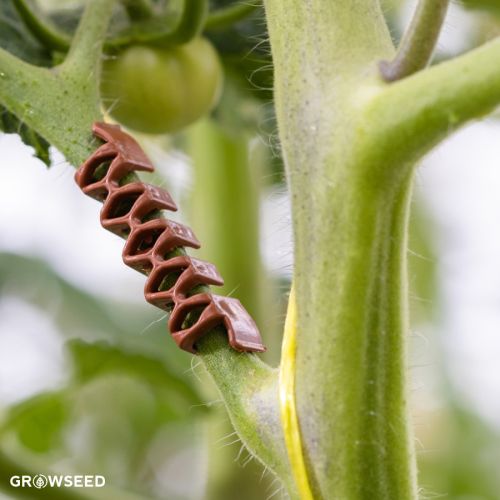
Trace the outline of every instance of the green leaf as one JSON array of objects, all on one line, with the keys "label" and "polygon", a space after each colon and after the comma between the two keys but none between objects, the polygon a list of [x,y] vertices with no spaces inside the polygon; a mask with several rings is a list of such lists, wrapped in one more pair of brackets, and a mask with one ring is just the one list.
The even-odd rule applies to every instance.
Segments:
[{"label": "green leaf", "polygon": [[[137,431],[151,432],[150,426],[154,423],[156,427],[174,421],[183,421],[207,411],[207,407],[198,393],[185,376],[182,378],[171,372],[163,362],[150,356],[130,352],[105,342],[87,343],[77,338],[66,343],[73,362],[73,376],[70,384],[61,391],[39,394],[10,408],[2,427],[4,432],[9,431],[15,433],[22,444],[28,449],[38,453],[46,453],[60,447],[64,430],[76,417],[74,411],[76,401],[89,401],[89,395],[95,392],[91,388],[101,388],[99,395],[103,388],[121,387],[128,380],[144,388],[141,393],[149,393],[155,400],[156,416],[154,421],[147,423],[139,421]],[[136,405],[137,392],[116,393],[108,390],[107,400],[114,412],[116,405]],[[137,415],[144,415],[144,407]],[[129,418],[134,418],[129,411]]]},{"label": "green leaf", "polygon": [[492,427],[453,394],[448,394],[448,405],[430,420],[423,445],[432,449],[432,453],[420,453],[419,458],[419,477],[427,492],[446,494],[447,498],[458,499],[499,500],[500,478],[498,474],[498,464],[500,460],[500,433]]},{"label": "green leaf", "polygon": [[204,408],[202,398],[192,384],[186,381],[186,377],[181,377],[174,373],[162,360],[116,347],[106,342],[88,343],[78,339],[72,339],[66,345],[71,355],[74,365],[73,377],[76,382],[82,384],[98,377],[113,374],[127,375],[134,379],[146,382],[162,401],[166,405],[171,407],[172,412],[181,416],[186,416],[192,406]]},{"label": "green leaf", "polygon": [[0,104],[0,130],[8,134],[18,134],[25,145],[30,146],[34,149],[34,155],[49,167],[51,163],[49,150],[50,144],[42,137],[2,106]]},{"label": "green leaf", "polygon": [[29,63],[40,66],[50,66],[52,61],[51,53],[33,36],[24,23],[18,13],[11,0],[3,0],[0,3],[0,46],[14,55]]},{"label": "green leaf", "polygon": [[25,447],[38,453],[45,453],[61,444],[62,431],[68,419],[70,413],[69,404],[66,393],[62,392],[49,392],[38,395],[23,402],[11,408],[8,414],[6,428],[17,433],[18,438]]},{"label": "green leaf", "polygon": [[107,340],[112,344],[133,352],[138,352],[164,361],[173,372],[180,374],[189,369],[191,357],[186,353],[180,350],[170,338],[163,320],[155,320],[159,315],[151,306],[124,304],[94,296],[65,280],[50,266],[42,260],[14,254],[0,252],[0,281],[10,293],[28,301],[36,307],[45,310],[50,310],[59,329],[63,334],[73,337],[85,332],[86,340]]}]

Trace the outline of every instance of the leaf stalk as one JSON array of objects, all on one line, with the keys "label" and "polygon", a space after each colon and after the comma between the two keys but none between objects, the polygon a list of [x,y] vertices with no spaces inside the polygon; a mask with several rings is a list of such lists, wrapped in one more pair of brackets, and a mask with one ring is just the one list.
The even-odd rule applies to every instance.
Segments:
[{"label": "leaf stalk", "polygon": [[416,10],[409,26],[400,43],[395,57],[390,61],[381,61],[379,64],[381,74],[385,81],[390,82],[399,80],[425,68],[430,62],[443,24],[445,19],[449,4],[449,0],[419,0]]}]

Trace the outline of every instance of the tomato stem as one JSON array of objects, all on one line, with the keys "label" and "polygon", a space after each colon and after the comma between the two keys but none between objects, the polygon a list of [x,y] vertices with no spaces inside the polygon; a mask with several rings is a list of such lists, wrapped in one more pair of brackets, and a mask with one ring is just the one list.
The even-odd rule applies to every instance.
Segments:
[{"label": "tomato stem", "polygon": [[261,0],[253,0],[254,3],[241,2],[230,6],[218,9],[209,13],[205,25],[205,30],[213,30],[224,29],[244,19],[253,13],[262,6]]},{"label": "tomato stem", "polygon": [[[395,167],[403,170],[402,166],[409,161],[415,161],[424,155],[439,142],[468,122],[492,112],[500,102],[500,70],[498,65],[492,63],[500,58],[500,36],[498,38],[454,59],[445,61],[386,86],[379,91],[367,90],[371,97],[364,110],[364,127],[370,127],[370,148],[374,148],[376,143],[381,155],[394,157]],[[400,107],[404,106],[404,113],[395,113]]]},{"label": "tomato stem", "polygon": [[291,194],[294,237],[296,307],[295,404],[303,454],[300,461],[297,443],[288,438],[289,453],[296,464],[303,461],[305,472],[295,471],[298,484],[306,484],[301,478],[306,477],[314,498],[352,500],[394,498],[409,500],[417,498],[416,469],[406,396],[406,341],[407,331],[405,255],[407,219],[412,176],[411,168],[401,169],[401,173],[388,170],[386,157],[378,154],[377,143],[364,144],[378,123],[360,122],[364,108],[379,88],[376,61],[394,54],[391,39],[377,1],[368,0],[310,1],[292,0],[285,4],[279,0],[264,0],[275,71],[275,94],[278,126]]},{"label": "tomato stem", "polygon": [[387,82],[399,80],[424,68],[430,63],[448,8],[450,0],[420,0],[410,24],[401,41],[396,55],[392,61],[381,61],[379,66],[382,76]]},{"label": "tomato stem", "polygon": [[[208,11],[208,0],[184,0],[178,18],[173,27],[167,30],[158,30],[156,21],[153,29],[148,21],[156,16],[150,4],[145,0],[138,2],[134,0],[123,0],[126,9],[133,21],[138,21],[138,23],[105,40],[103,45],[107,51],[111,51],[124,48],[134,44],[141,43],[159,46],[169,46],[187,43],[200,34],[204,26]],[[26,0],[13,0],[15,6],[27,27],[36,38],[49,49],[66,52],[70,49],[72,37],[58,28],[41,13],[36,12]],[[165,14],[159,14],[157,18],[165,22]]]},{"label": "tomato stem", "polygon": [[90,0],[87,4],[79,23],[78,27],[72,40],[69,51],[63,63],[60,68],[61,73],[71,73],[74,78],[78,78],[82,83],[92,75],[92,86],[95,86],[96,97],[98,97],[98,78],[95,78],[99,75],[102,50],[109,23],[116,0]]},{"label": "tomato stem", "polygon": [[158,46],[169,46],[187,43],[201,33],[208,11],[208,0],[184,0],[183,9],[177,22],[173,30],[162,34],[156,34],[152,36],[146,32],[140,36],[147,43]]}]

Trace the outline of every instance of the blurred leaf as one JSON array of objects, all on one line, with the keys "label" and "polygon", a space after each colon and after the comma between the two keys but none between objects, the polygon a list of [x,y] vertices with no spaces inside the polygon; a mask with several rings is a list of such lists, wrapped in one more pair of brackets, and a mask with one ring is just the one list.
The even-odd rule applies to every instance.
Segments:
[{"label": "blurred leaf", "polygon": [[131,304],[124,304],[96,297],[72,284],[63,278],[49,265],[41,259],[9,253],[0,253],[0,277],[1,291],[19,296],[40,308],[50,312],[62,332],[67,335],[85,336],[86,340],[105,339],[128,350],[146,355],[164,361],[173,372],[182,373],[190,368],[191,356],[180,350],[170,338],[164,321],[154,321],[158,314],[156,309],[146,304],[142,306]]},{"label": "blurred leaf", "polygon": [[[273,77],[273,72],[271,55],[266,28],[263,9],[258,7],[252,14],[233,25],[224,29],[207,31],[205,34],[214,44],[219,52],[225,67],[231,73],[239,75],[240,79],[240,88],[259,100],[272,101]],[[211,9],[219,8],[234,4],[234,1],[217,0],[211,3]]]},{"label": "blurred leaf", "polygon": [[228,133],[234,135],[243,134],[246,132],[253,133],[257,128],[262,118],[262,108],[261,103],[254,98],[247,92],[243,91],[244,82],[240,75],[231,70],[227,70],[225,76],[224,89],[219,103],[217,107],[214,111],[214,117],[220,125],[226,129]]},{"label": "blurred leaf", "polygon": [[420,479],[425,492],[433,495],[446,497],[452,499],[489,500],[498,500],[500,496],[500,477],[498,473],[498,465],[500,461],[500,434],[491,428],[476,415],[462,405],[452,401],[448,411],[439,419],[435,422],[434,435],[434,449],[420,455],[419,459]]},{"label": "blurred leaf", "polygon": [[5,291],[22,296],[42,309],[54,311],[58,322],[62,323],[63,328],[70,325],[74,327],[82,323],[92,330],[106,330],[112,332],[119,332],[119,325],[110,313],[103,300],[99,300],[71,284],[62,278],[45,262],[41,259],[9,253],[0,253],[0,279]]},{"label": "blurred leaf", "polygon": [[[89,344],[79,340],[71,340],[67,344],[74,366],[73,376],[67,387],[59,391],[40,394],[11,407],[5,416],[2,431],[14,433],[25,448],[37,453],[63,452],[65,443],[62,438],[65,432],[69,434],[80,417],[90,418],[94,423],[91,438],[97,451],[111,455],[125,455],[127,463],[133,463],[136,453],[141,453],[155,434],[163,425],[179,421],[184,423],[192,422],[192,418],[206,412],[207,408],[197,391],[187,379],[176,376],[159,360],[117,348],[103,342]],[[102,449],[105,437],[106,449]]]},{"label": "blurred leaf", "polygon": [[69,417],[69,407],[67,399],[67,395],[63,392],[49,392],[38,395],[12,407],[8,414],[6,428],[17,433],[19,439],[25,447],[39,453],[45,453],[61,444],[61,432]]},{"label": "blurred leaf", "polygon": [[175,406],[173,414],[187,414],[193,405],[202,405],[203,401],[192,383],[185,377],[180,377],[168,368],[162,361],[143,355],[126,351],[104,342],[90,344],[75,338],[67,343],[67,347],[71,355],[74,365],[74,378],[77,383],[85,383],[97,377],[112,374],[120,374],[146,382],[155,392],[164,397],[164,404]]},{"label": "blurred leaf", "polygon": [[18,13],[11,0],[2,0],[0,3],[0,46],[14,55],[29,63],[41,66],[50,66],[52,61],[51,54],[31,33],[25,25]]}]

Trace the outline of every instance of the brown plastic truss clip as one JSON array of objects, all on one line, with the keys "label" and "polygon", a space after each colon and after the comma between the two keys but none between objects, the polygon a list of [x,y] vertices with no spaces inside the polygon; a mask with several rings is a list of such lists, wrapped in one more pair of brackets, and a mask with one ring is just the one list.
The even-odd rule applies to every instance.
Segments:
[{"label": "brown plastic truss clip", "polygon": [[212,285],[221,286],[224,281],[213,264],[173,252],[183,247],[199,248],[200,244],[190,228],[160,216],[163,210],[176,211],[177,207],[167,191],[139,181],[126,183],[126,177],[133,172],[140,171],[152,172],[154,167],[137,142],[117,126],[104,123],[94,123],[93,134],[104,142],[78,170],[75,176],[76,182],[85,194],[103,202],[100,219],[102,226],[127,240],[122,254],[125,264],[147,275],[145,287],[145,297],[148,302],[171,313],[168,325],[173,338],[179,347],[190,352],[196,353],[195,343],[216,326],[225,326],[230,346],[239,351],[252,352],[265,352],[257,326],[238,299],[214,295],[208,292],[196,293],[198,287]]}]

